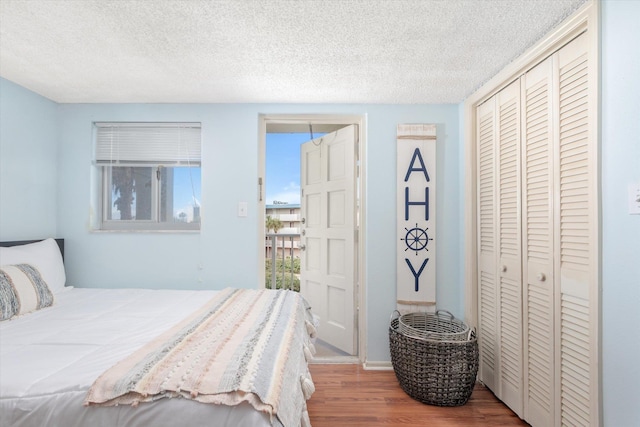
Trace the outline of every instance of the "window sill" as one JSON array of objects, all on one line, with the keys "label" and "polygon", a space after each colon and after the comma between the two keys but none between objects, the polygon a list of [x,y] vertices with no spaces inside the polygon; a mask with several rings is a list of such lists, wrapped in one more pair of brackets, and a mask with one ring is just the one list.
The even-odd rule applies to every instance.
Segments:
[{"label": "window sill", "polygon": [[136,230],[114,229],[91,229],[89,233],[102,234],[109,234],[113,233],[120,234],[200,234],[200,230],[143,230]]}]

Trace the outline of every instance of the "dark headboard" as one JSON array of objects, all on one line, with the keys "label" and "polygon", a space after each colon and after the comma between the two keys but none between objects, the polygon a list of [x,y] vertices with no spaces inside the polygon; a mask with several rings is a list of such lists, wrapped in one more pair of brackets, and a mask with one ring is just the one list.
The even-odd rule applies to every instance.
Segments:
[{"label": "dark headboard", "polygon": [[[40,240],[32,240],[18,241],[14,241],[0,242],[0,246],[2,247],[6,247],[17,246],[42,241],[42,239]],[[58,245],[60,249],[61,254],[64,260],[64,239],[55,239],[55,240]]]}]

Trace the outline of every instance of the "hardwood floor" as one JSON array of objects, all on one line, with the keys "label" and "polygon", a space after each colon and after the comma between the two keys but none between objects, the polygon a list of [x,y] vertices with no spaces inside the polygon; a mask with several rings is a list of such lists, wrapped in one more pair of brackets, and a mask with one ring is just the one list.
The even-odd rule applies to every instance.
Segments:
[{"label": "hardwood floor", "polygon": [[458,407],[440,407],[424,404],[410,398],[400,387],[393,371],[365,371],[360,365],[338,364],[311,364],[310,368],[316,391],[307,403],[312,427],[322,427],[419,426],[439,427],[466,426],[529,426],[500,401],[486,388],[477,383],[468,403]]}]

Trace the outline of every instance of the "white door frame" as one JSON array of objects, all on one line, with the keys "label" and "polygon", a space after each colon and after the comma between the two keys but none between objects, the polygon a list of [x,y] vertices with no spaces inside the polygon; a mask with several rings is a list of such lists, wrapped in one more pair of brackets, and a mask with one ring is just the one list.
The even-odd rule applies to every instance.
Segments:
[{"label": "white door frame", "polygon": [[[306,132],[310,123],[320,133],[320,125],[349,125],[354,124],[358,126],[358,158],[354,168],[360,168],[357,174],[356,187],[357,200],[356,213],[358,218],[357,243],[358,263],[356,271],[357,281],[355,288],[356,307],[353,308],[357,314],[358,355],[351,358],[353,362],[363,363],[366,359],[366,316],[366,232],[366,208],[365,196],[366,172],[366,119],[364,115],[292,114],[259,114],[258,162],[258,212],[257,216],[258,224],[258,231],[257,242],[264,241],[265,229],[265,204],[266,141],[267,125],[277,125],[306,126],[301,132]],[[264,266],[264,247],[258,244],[258,266]],[[259,275],[258,279],[260,284],[265,284],[264,268],[258,268]]]}]

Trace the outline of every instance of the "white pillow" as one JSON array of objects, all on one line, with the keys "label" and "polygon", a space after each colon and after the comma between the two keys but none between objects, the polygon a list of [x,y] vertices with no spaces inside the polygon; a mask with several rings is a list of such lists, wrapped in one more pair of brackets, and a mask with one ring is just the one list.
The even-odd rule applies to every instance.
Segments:
[{"label": "white pillow", "polygon": [[50,238],[39,242],[24,245],[9,247],[0,247],[0,265],[30,264],[36,268],[40,273],[42,277],[54,294],[64,290],[66,279],[63,260],[58,245],[54,239]]}]

